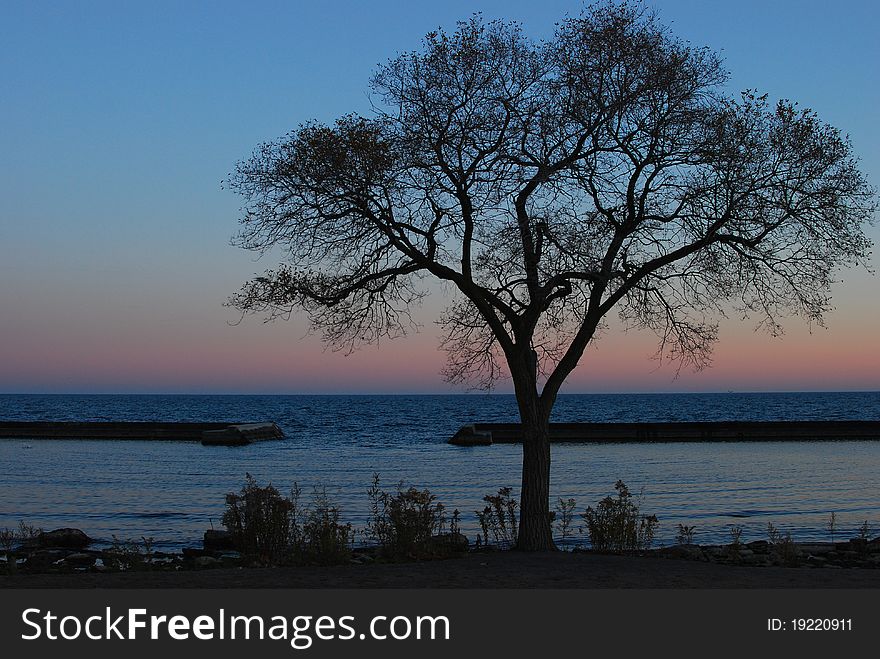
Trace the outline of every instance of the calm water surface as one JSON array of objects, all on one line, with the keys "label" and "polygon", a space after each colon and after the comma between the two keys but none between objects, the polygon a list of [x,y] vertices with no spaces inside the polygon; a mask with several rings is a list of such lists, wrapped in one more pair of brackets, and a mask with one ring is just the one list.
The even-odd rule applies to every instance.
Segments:
[{"label": "calm water surface", "polygon": [[[20,519],[45,528],[77,526],[98,539],[154,537],[159,548],[174,548],[198,542],[205,528],[220,526],[225,493],[240,488],[246,472],[285,491],[295,480],[306,489],[323,484],[354,526],[364,526],[368,502],[365,492],[375,471],[389,489],[399,481],[432,490],[449,509],[460,508],[465,531],[473,537],[482,497],[506,485],[518,490],[521,460],[520,446],[452,447],[445,442],[465,422],[517,421],[514,397],[501,395],[423,396],[72,396],[0,395],[0,419],[35,420],[276,421],[284,430],[288,439],[238,448],[206,447],[193,443],[23,440],[0,440],[0,527],[16,525]],[[697,526],[697,542],[728,541],[731,524],[744,526],[743,539],[764,538],[768,521],[799,539],[827,539],[827,517],[834,510],[842,533],[852,532],[865,520],[880,533],[880,442],[677,443],[610,445],[554,445],[552,496],[577,498],[579,512],[613,491],[614,481],[622,478],[633,492],[642,492],[642,509],[659,517],[658,542],[672,544],[678,522]],[[862,393],[794,394],[572,395],[560,397],[553,421],[626,421],[880,419],[880,392]]]}]

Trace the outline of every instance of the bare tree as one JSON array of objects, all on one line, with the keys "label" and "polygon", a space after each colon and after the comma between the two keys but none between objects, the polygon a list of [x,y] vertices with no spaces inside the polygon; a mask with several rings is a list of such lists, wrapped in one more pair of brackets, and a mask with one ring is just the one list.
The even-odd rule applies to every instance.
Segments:
[{"label": "bare tree", "polygon": [[303,308],[331,345],[346,346],[404,332],[412,306],[426,293],[426,277],[450,283],[457,296],[441,318],[449,359],[445,377],[488,387],[507,370],[512,379],[524,431],[519,548],[538,551],[553,548],[549,510],[550,464],[549,420],[558,392],[611,311],[616,310],[625,325],[651,329],[659,336],[661,350],[685,365],[704,367],[717,333],[714,317],[736,308],[775,332],[780,318],[790,313],[821,322],[836,267],[867,262],[870,244],[863,231],[877,206],[846,138],[809,111],[783,100],[774,106],[752,91],[733,98],[722,90],[727,76],[716,53],[682,43],[639,4],[604,2],[560,23],[550,41],[530,41],[516,24],[473,17],[450,34],[440,30],[428,34],[420,51],[403,54],[380,66],[371,84],[377,102],[374,117],[344,116],[333,125],[306,124],[241,161],[227,183],[247,200],[237,245],[262,252],[281,247],[284,263],[247,283],[231,302],[244,312],[266,312],[270,318]]}]

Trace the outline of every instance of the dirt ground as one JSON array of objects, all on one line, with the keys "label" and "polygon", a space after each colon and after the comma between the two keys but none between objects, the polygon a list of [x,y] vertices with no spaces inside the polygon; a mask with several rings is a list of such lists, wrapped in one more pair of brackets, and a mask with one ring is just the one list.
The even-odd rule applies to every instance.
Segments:
[{"label": "dirt ground", "polygon": [[478,588],[845,588],[880,588],[880,569],[751,567],[652,557],[632,557],[560,552],[531,554],[512,552],[470,553],[457,559],[408,563],[352,565],[329,567],[251,568],[226,568],[164,572],[25,574],[0,576],[0,588]]}]

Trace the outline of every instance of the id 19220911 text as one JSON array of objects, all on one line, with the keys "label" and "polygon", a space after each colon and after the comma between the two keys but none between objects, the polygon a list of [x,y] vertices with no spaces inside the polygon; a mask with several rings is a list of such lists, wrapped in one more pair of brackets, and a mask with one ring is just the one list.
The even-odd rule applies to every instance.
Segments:
[{"label": "id 19220911 text", "polygon": [[767,631],[853,631],[853,622],[851,618],[793,618],[785,620],[778,618],[767,618]]}]

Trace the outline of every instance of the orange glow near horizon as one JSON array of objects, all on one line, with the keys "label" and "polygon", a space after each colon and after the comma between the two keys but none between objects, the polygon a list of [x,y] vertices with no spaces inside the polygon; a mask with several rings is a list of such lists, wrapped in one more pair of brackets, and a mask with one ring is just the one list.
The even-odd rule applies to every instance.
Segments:
[{"label": "orange glow near horizon", "polygon": [[[439,374],[445,360],[434,327],[401,339],[359,349],[350,355],[325,349],[317,336],[305,336],[305,323],[300,319],[268,325],[249,318],[239,326],[219,324],[206,328],[175,329],[171,332],[141,325],[128,331],[120,327],[78,335],[67,332],[36,332],[3,355],[2,391],[83,392],[354,393],[461,392],[467,389],[448,386]],[[607,332],[588,350],[563,390],[570,392],[829,390],[880,390],[880,350],[865,326],[844,323],[835,317],[832,330],[820,328],[810,333],[796,322],[787,323],[788,334],[777,339],[751,329],[750,325],[728,322],[723,325],[711,367],[697,373],[684,367],[676,379],[676,364],[655,360],[656,340],[646,332]],[[509,383],[502,381],[497,391],[510,391]]]}]

